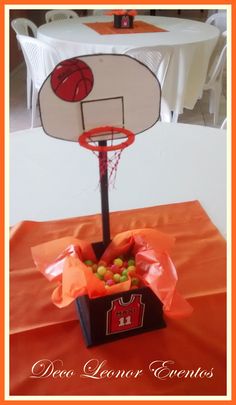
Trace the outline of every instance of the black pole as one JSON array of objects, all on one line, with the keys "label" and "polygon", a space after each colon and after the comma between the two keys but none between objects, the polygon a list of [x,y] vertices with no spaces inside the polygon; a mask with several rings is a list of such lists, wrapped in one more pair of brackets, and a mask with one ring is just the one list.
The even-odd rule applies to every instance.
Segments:
[{"label": "black pole", "polygon": [[[108,186],[108,175],[107,158],[108,160],[107,152],[99,152],[99,167],[100,181],[101,203],[102,220],[103,242],[104,248],[106,248],[110,242],[110,228],[109,209]],[[104,141],[99,141],[99,146],[106,146],[108,142]]]}]

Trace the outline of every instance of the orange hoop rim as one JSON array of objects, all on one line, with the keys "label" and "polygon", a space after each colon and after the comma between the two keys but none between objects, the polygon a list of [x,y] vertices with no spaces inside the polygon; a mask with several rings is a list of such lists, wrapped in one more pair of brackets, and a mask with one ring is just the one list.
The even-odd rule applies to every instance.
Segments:
[{"label": "orange hoop rim", "polygon": [[[84,132],[79,136],[78,141],[81,146],[89,150],[91,150],[97,152],[107,152],[111,151],[122,150],[127,147],[131,145],[134,142],[135,136],[133,132],[127,129],[122,127],[104,126],[102,127],[97,127],[90,130]],[[127,138],[127,140],[119,144],[106,146],[96,145],[90,144],[87,140],[91,140],[91,136],[98,135],[105,132],[112,132],[123,133]]]}]

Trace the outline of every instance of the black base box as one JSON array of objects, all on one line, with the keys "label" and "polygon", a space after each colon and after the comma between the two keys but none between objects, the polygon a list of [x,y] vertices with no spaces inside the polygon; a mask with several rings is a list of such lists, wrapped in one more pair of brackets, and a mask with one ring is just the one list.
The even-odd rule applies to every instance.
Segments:
[{"label": "black base box", "polygon": [[133,23],[134,17],[127,14],[123,15],[114,15],[114,27],[117,28],[133,28]]},{"label": "black base box", "polygon": [[149,287],[145,287],[138,288],[124,292],[105,296],[93,299],[89,299],[88,295],[77,298],[76,303],[80,321],[86,345],[90,346],[108,342],[118,339],[130,336],[155,329],[159,329],[166,326],[163,317],[162,304]]},{"label": "black base box", "polygon": [[[144,286],[123,292],[91,299],[86,295],[76,298],[76,305],[85,342],[87,347],[113,341],[117,339],[123,338],[144,332],[165,327],[166,325],[163,318],[163,304],[148,286]],[[93,249],[97,258],[101,257],[105,250],[105,246],[103,242],[93,243]]]}]

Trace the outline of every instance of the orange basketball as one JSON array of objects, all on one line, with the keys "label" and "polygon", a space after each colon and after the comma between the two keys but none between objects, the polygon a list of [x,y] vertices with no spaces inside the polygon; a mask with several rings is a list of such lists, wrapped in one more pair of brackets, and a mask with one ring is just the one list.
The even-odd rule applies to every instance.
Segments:
[{"label": "orange basketball", "polygon": [[91,91],[93,87],[94,79],[92,71],[90,67],[83,61],[77,58],[73,58],[61,62],[61,63],[56,66],[51,75],[51,86],[56,95],[63,100],[71,102],[75,102],[83,100]]}]

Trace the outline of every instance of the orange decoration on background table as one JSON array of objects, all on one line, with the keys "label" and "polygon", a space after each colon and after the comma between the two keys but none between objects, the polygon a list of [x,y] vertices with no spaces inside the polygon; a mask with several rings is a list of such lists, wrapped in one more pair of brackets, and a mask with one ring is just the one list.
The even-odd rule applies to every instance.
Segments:
[{"label": "orange decoration on background table", "polygon": [[133,28],[125,28],[127,29],[120,28],[116,28],[113,26],[113,22],[100,22],[84,23],[85,25],[94,30],[99,34],[102,35],[124,34],[132,34],[147,33],[162,32],[166,32],[168,31],[164,29],[145,22],[143,21],[135,20],[134,23]]}]

